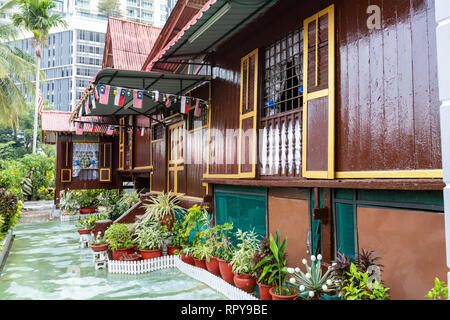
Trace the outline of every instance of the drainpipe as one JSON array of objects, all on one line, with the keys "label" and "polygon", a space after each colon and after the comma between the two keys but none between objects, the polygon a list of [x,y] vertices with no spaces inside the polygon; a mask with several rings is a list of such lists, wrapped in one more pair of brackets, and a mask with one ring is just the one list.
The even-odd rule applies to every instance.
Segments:
[{"label": "drainpipe", "polygon": [[[450,271],[450,124],[450,61],[447,56],[450,52],[450,42],[447,40],[450,39],[450,1],[446,0],[436,0],[435,4],[437,31],[436,35],[437,41],[438,69],[440,98],[441,104],[440,110],[441,128],[442,150],[442,162],[444,173],[443,179],[446,186],[444,190],[445,222],[447,267]],[[450,283],[450,272],[448,274],[448,283]]]}]

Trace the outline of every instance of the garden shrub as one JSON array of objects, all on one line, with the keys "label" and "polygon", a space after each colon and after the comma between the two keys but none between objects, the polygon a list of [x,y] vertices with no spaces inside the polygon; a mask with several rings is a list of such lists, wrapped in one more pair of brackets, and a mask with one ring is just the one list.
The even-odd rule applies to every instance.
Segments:
[{"label": "garden shrub", "polygon": [[0,161],[0,186],[17,195],[22,200],[22,182],[26,175],[31,173],[31,177],[33,188],[32,200],[47,200],[52,199],[53,195],[52,194],[55,184],[55,157],[49,157],[39,153],[27,154],[23,158],[16,160],[6,160]]},{"label": "garden shrub", "polygon": [[22,203],[16,195],[10,192],[3,188],[0,188],[0,219],[2,222],[0,226],[0,234],[5,233],[10,229],[18,222],[21,217]]}]

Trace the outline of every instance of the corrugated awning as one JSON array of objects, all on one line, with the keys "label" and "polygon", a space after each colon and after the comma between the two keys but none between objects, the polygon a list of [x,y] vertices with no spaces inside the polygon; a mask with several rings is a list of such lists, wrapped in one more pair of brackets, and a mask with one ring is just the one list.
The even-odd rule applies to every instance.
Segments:
[{"label": "corrugated awning", "polygon": [[205,5],[192,19],[165,48],[161,50],[159,54],[155,56],[150,65],[172,58],[183,57],[192,57],[208,53],[212,51],[222,43],[240,30],[278,1],[275,0],[210,0]]},{"label": "corrugated awning", "polygon": [[[101,104],[100,99],[95,101],[95,109],[90,101],[89,106],[90,111],[89,116],[150,115],[165,105],[161,100],[158,102],[153,101],[151,92],[157,91],[163,94],[169,94],[177,96],[182,96],[206,82],[210,81],[211,77],[206,75],[163,74],[161,73],[107,69],[102,69],[96,76],[82,98],[80,105],[84,108],[83,98],[89,99],[94,94],[92,88],[97,87],[102,84],[110,86],[108,104]],[[126,93],[122,108],[115,105],[115,92],[121,88],[126,89]],[[143,99],[142,108],[134,108],[134,98],[133,94],[134,90],[143,90]],[[78,113],[76,108],[73,114],[76,118]],[[81,115],[87,115],[84,111]]]}]

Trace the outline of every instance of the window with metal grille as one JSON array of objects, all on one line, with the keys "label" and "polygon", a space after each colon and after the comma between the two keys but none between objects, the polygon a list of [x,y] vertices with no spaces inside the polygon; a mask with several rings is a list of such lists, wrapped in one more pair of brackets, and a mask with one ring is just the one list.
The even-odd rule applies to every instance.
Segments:
[{"label": "window with metal grille", "polygon": [[263,117],[267,117],[302,108],[303,98],[303,29],[297,29],[281,39],[266,48],[264,54],[264,94]]},{"label": "window with metal grille", "polygon": [[157,124],[152,127],[152,140],[154,141],[158,140],[163,139],[164,135],[164,126],[161,124]]},{"label": "window with metal grille", "polygon": [[191,131],[206,126],[208,123],[208,112],[207,105],[205,104],[200,106],[201,112],[200,116],[199,117],[195,117],[194,112],[195,114],[195,109],[191,109],[189,112],[188,123],[188,131]]}]

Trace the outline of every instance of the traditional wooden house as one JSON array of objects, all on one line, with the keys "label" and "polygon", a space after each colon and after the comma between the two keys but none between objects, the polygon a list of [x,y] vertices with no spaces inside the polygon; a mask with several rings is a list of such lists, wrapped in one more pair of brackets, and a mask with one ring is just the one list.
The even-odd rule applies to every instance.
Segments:
[{"label": "traditional wooden house", "polygon": [[[166,39],[160,51],[147,59],[141,72],[112,69],[102,70],[93,81],[92,91],[107,85],[111,88],[108,104],[97,104],[94,115],[120,117],[120,124],[133,126],[134,116],[148,116],[151,129],[149,148],[135,155],[139,126],[126,138],[125,131],[121,132],[118,155],[119,171],[133,170],[137,159],[150,159],[140,165],[150,167],[148,186],[151,194],[172,191],[183,196],[187,206],[196,203],[207,204],[217,223],[232,221],[237,229],[254,229],[264,236],[279,230],[288,240],[288,256],[290,265],[299,265],[302,258],[320,252],[328,262],[339,252],[354,256],[361,248],[376,251],[384,267],[383,278],[394,299],[422,299],[433,282],[434,277],[444,278],[446,273],[442,175],[434,9],[433,0],[399,0],[239,1],[209,0],[175,36]],[[118,108],[112,103],[120,88],[144,92],[143,108],[134,108],[132,98],[125,100],[125,107]],[[207,103],[183,111],[179,101],[184,95]],[[176,98],[168,107],[163,96],[155,100],[155,92],[164,92]],[[158,73],[175,64],[176,74]]]}]

